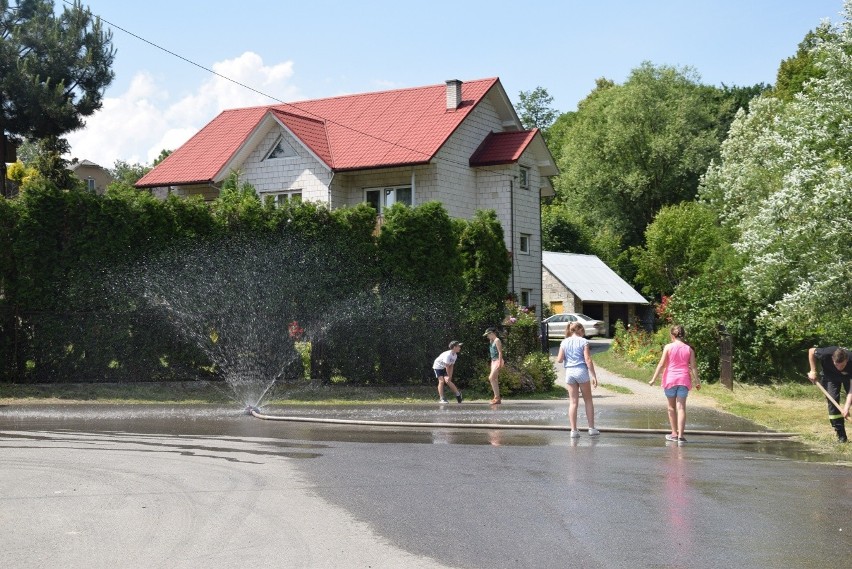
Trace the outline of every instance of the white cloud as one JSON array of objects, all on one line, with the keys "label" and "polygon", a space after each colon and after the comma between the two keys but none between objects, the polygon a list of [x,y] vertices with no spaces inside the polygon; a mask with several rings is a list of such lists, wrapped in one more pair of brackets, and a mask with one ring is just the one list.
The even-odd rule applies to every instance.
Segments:
[{"label": "white cloud", "polygon": [[[176,149],[224,109],[271,104],[276,101],[218,76],[213,76],[206,80],[192,93],[174,101],[169,95],[168,86],[160,85],[148,71],[140,71],[134,77],[127,91],[116,97],[105,97],[103,107],[87,119],[85,128],[67,135],[73,157],[92,161],[109,168],[118,160],[134,163],[151,163],[163,149]],[[258,54],[246,52],[238,57],[213,64],[212,69],[219,74],[283,101],[297,99],[300,91],[289,83],[294,74],[292,60],[266,67]]]}]

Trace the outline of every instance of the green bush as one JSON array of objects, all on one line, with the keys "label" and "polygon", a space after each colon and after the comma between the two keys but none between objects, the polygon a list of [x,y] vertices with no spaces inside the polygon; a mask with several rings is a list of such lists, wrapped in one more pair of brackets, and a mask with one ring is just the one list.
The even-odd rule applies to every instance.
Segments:
[{"label": "green bush", "polygon": [[557,374],[553,364],[550,359],[549,355],[542,352],[535,352],[527,355],[524,359],[523,366],[523,370],[532,380],[535,386],[535,392],[548,392],[553,389],[557,379]]},{"label": "green bush", "polygon": [[[507,364],[500,371],[498,379],[501,397],[510,396],[524,391],[528,392],[532,391],[531,386],[531,380],[527,379],[527,388],[524,390],[524,379],[522,371],[512,366]],[[477,372],[475,378],[469,382],[469,387],[479,393],[488,394],[492,393],[490,382],[487,380],[490,372],[490,364],[485,362],[476,366]]]},{"label": "green bush", "polygon": [[506,332],[505,351],[504,355],[506,360],[520,366],[528,354],[541,351],[540,334],[540,325],[535,316],[535,312],[527,307],[521,307],[512,301],[506,301],[506,315],[503,322]]}]

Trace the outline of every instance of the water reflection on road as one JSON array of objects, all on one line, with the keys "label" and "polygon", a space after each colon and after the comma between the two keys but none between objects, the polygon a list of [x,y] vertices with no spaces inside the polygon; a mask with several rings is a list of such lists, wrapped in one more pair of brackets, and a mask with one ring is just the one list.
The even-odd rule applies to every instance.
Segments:
[{"label": "water reflection on road", "polygon": [[[76,477],[85,478],[90,469],[106,463],[137,480],[142,494],[153,463],[160,478],[175,478],[168,471],[176,458],[199,473],[213,471],[220,464],[253,480],[263,488],[273,487],[286,468],[297,469],[309,483],[310,495],[344,509],[396,547],[451,567],[553,567],[568,564],[580,567],[829,567],[848,557],[852,482],[848,467],[828,464],[795,441],[696,436],[684,447],[668,444],[659,435],[612,433],[571,439],[565,431],[521,431],[490,429],[367,427],[258,420],[230,407],[198,406],[25,405],[0,407],[0,448],[6,462],[0,484],[14,484],[15,468],[36,461],[37,468],[48,468],[54,453],[73,453]],[[264,411],[303,416],[429,422],[510,422],[547,425],[565,423],[565,402],[511,402],[496,409],[486,405],[284,406]],[[607,407],[599,422],[608,426],[665,427],[665,413],[638,408]],[[695,410],[689,424],[701,429],[756,430],[753,425],[711,411]],[[238,484],[222,494],[244,491]],[[69,472],[64,462],[55,472]]]}]

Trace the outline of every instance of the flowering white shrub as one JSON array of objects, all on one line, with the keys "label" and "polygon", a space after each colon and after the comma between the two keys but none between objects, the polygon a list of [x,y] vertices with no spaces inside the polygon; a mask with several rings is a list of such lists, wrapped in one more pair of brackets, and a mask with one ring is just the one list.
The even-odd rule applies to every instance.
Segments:
[{"label": "flowering white shrub", "polygon": [[845,1],[843,22],[834,29],[828,22],[821,24],[831,34],[822,34],[812,53],[826,76],[812,80],[787,104],[767,94],[752,101],[748,113],[739,113],[722,148],[720,162],[710,166],[702,182],[701,198],[715,206],[723,222],[739,232],[735,247],[746,258],[741,279],[748,299],[764,308],[759,319],[772,327],[795,329],[839,341],[852,337],[852,200],[852,27],[852,0]]}]

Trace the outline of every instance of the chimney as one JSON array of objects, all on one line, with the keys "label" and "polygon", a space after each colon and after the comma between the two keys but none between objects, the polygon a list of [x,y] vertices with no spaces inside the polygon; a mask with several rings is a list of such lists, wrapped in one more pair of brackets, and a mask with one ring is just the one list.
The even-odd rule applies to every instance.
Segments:
[{"label": "chimney", "polygon": [[447,110],[456,110],[462,102],[462,81],[455,79],[446,81],[446,102]]}]

